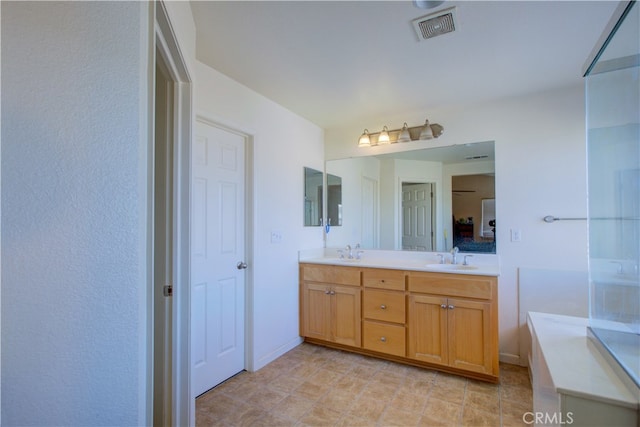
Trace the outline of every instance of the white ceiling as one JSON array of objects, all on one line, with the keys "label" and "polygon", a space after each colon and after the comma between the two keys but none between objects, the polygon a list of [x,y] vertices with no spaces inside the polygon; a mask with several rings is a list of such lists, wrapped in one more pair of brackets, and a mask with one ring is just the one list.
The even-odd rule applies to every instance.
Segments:
[{"label": "white ceiling", "polygon": [[[386,115],[436,109],[582,84],[582,67],[619,2],[612,1],[447,1],[435,9],[419,9],[410,1],[191,1],[197,32],[197,58],[206,64],[322,127],[328,129],[354,125],[360,128]],[[456,32],[420,42],[411,24],[411,20],[455,5],[458,28]]]}]

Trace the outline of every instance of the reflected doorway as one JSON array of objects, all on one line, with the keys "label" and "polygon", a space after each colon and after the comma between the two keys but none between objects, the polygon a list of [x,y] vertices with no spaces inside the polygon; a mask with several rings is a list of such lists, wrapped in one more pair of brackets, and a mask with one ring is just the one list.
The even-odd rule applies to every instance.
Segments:
[{"label": "reflected doorway", "polygon": [[461,252],[496,253],[495,231],[496,227],[495,218],[495,174],[477,174],[471,175],[452,176],[452,214],[453,246],[458,247]]}]

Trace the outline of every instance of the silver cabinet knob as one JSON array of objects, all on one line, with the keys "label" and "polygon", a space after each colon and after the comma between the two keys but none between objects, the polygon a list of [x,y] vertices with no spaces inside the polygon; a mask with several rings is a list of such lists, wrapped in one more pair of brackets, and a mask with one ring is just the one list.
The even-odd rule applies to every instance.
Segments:
[{"label": "silver cabinet knob", "polygon": [[383,304],[379,307],[383,310],[385,310],[387,308],[386,305]]},{"label": "silver cabinet knob", "polygon": [[247,269],[248,266],[247,266],[246,262],[240,261],[237,264],[237,268],[238,270]]},{"label": "silver cabinet knob", "polygon": [[445,304],[441,304],[441,308],[446,309],[447,307],[447,305]]},{"label": "silver cabinet knob", "polygon": [[449,305],[448,308],[449,309],[454,309],[454,306],[453,305]]},{"label": "silver cabinet knob", "polygon": [[330,293],[330,295],[335,295],[336,294],[335,291],[331,290]]},{"label": "silver cabinet knob", "polygon": [[324,292],[326,295],[330,295],[330,290],[326,289],[328,290],[324,290],[326,291]]},{"label": "silver cabinet knob", "polygon": [[381,343],[382,342],[386,342],[386,336],[385,338],[384,336],[380,338]]}]

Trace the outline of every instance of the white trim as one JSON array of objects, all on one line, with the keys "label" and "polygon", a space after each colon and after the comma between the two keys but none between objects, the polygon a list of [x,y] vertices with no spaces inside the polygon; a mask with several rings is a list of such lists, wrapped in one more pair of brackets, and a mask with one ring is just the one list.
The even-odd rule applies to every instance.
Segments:
[{"label": "white trim", "polygon": [[[173,332],[172,425],[195,425],[195,398],[191,396],[190,373],[190,197],[192,116],[192,88],[191,79],[174,31],[171,25],[164,1],[158,1],[155,15],[155,48],[168,66],[171,79],[175,81],[174,104],[174,212],[173,218],[174,232],[173,324]],[[147,296],[153,301],[153,291]]]},{"label": "white trim", "polygon": [[499,361],[502,363],[513,364],[511,365],[527,366],[527,363],[523,363],[521,362],[526,362],[526,360],[522,360],[522,358],[518,355],[507,353],[500,353],[499,356]]},{"label": "white trim", "polygon": [[146,105],[140,107],[140,117],[141,141],[139,149],[141,159],[147,159],[146,164],[141,164],[140,179],[141,193],[147,196],[140,198],[139,212],[146,213],[146,229],[142,230],[140,245],[141,254],[146,254],[146,269],[141,271],[141,283],[147,284],[139,289],[140,306],[139,323],[140,348],[139,387],[139,425],[148,425],[152,423],[153,417],[153,264],[153,197],[153,179],[148,178],[153,174],[154,121],[155,83],[155,55],[153,31],[154,25],[155,4],[140,2],[141,13],[140,52],[147,52],[146,62],[141,60],[140,81],[147,84],[140,84],[140,95],[141,105],[146,99]]}]

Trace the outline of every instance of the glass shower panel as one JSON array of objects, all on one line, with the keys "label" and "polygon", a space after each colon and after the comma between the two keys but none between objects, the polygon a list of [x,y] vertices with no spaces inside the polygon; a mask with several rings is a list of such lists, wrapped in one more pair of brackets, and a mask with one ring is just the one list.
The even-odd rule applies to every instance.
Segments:
[{"label": "glass shower panel", "polygon": [[596,61],[590,68],[586,77],[588,178],[589,271],[590,275],[590,330],[640,387],[640,123],[640,31],[639,24],[640,8],[632,1]]}]

